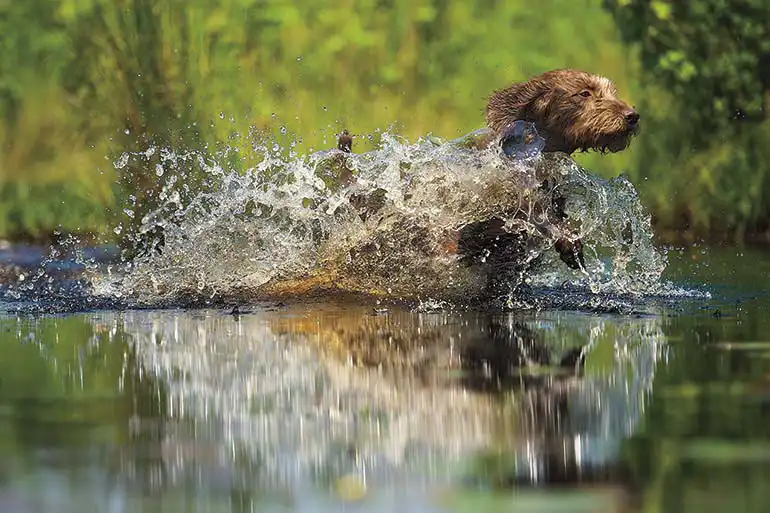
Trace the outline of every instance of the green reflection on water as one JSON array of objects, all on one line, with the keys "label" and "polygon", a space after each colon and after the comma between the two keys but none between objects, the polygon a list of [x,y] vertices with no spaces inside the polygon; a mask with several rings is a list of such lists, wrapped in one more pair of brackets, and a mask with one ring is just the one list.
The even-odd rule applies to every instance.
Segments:
[{"label": "green reflection on water", "polygon": [[[350,498],[349,508],[370,511],[633,511],[656,512],[765,511],[770,501],[770,372],[766,289],[768,259],[757,252],[741,256],[711,253],[703,260],[673,259],[671,273],[711,285],[717,297],[643,319],[558,312],[493,317],[453,314],[430,315],[395,311],[374,317],[368,308],[305,307],[232,318],[219,312],[139,312],[82,314],[59,317],[2,317],[0,326],[0,511],[99,510],[118,502],[120,511],[336,511]],[[644,345],[656,336],[668,346],[650,373],[654,380],[641,415],[627,436],[616,435],[618,452],[598,444],[605,459],[585,460],[571,438],[588,419],[633,419],[621,409],[638,398],[616,392],[632,388],[641,371],[641,358],[619,358],[618,340]],[[532,488],[522,474],[522,455],[528,446],[536,447],[548,481],[559,486]],[[292,475],[291,455],[312,453],[311,442],[319,450],[311,473]],[[411,442],[391,448],[412,467],[399,467],[381,455],[404,434]],[[519,363],[521,342],[542,356],[529,371]],[[587,348],[584,367],[574,367],[575,348]],[[321,434],[295,429],[298,421],[314,425]],[[612,446],[610,434],[596,439]],[[353,355],[360,366],[345,363]],[[467,363],[455,365],[458,353]],[[271,379],[254,379],[260,371]]]},{"label": "green reflection on water", "polygon": [[106,334],[81,315],[66,317],[40,318],[0,318],[0,344],[3,356],[0,360],[0,395],[4,416],[3,426],[10,434],[3,438],[3,447],[22,452],[39,447],[50,448],[92,445],[96,443],[117,444],[126,439],[127,419],[137,412],[137,405],[157,407],[158,402],[151,399],[159,393],[151,383],[137,379],[135,357],[122,332]]}]

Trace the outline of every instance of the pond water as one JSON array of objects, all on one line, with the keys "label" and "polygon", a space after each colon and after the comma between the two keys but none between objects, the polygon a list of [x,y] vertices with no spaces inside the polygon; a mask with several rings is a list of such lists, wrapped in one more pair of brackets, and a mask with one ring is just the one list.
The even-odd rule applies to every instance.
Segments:
[{"label": "pond water", "polygon": [[770,258],[765,250],[696,249],[668,253],[667,278],[698,295],[650,305],[630,315],[555,309],[503,312],[430,310],[359,303],[253,304],[234,315],[229,309],[130,309],[51,314],[17,311],[17,302],[4,302],[0,332],[0,512],[87,511],[476,511],[767,511],[770,470],[770,341],[767,336],[770,281]]},{"label": "pond water", "polygon": [[[309,159],[270,155],[255,169],[238,174],[193,152],[182,155],[153,148],[119,157],[115,167],[148,166],[163,183],[155,209],[134,226],[147,251],[131,255],[65,240],[50,248],[0,245],[0,512],[309,511],[672,512],[768,511],[770,467],[770,340],[767,336],[770,281],[770,256],[766,250],[663,248],[654,243],[652,227],[632,184],[622,177],[605,182],[566,158],[541,156],[525,146],[518,161],[493,151],[474,152],[428,139],[411,144],[383,136],[383,146],[368,154],[345,156],[356,179],[346,186],[324,174],[340,155],[320,152]],[[484,255],[470,267],[446,247],[447,235],[490,218],[502,218],[511,233],[529,233],[528,239],[512,239],[514,272],[500,276]],[[556,256],[553,243],[576,232],[584,244],[584,266],[571,270]],[[489,302],[463,301],[478,291],[485,272],[505,287]],[[190,194],[184,172],[190,165],[205,172],[205,192]],[[305,283],[337,286],[352,294],[301,294]],[[563,199],[567,219],[555,223],[539,215]]]}]

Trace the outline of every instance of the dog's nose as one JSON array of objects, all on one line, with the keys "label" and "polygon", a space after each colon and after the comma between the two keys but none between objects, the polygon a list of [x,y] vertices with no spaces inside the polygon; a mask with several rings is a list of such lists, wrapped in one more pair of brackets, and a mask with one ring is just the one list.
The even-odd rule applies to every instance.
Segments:
[{"label": "dog's nose", "polygon": [[639,122],[640,116],[636,110],[632,109],[627,109],[623,114],[626,121],[629,125],[633,127]]}]

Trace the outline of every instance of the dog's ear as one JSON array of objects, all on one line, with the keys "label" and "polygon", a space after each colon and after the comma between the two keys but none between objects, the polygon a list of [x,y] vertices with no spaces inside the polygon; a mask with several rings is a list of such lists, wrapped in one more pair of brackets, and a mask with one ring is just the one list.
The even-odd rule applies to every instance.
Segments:
[{"label": "dog's ear", "polygon": [[493,130],[497,131],[516,119],[536,122],[544,117],[551,99],[553,90],[550,82],[539,78],[511,85],[507,88],[494,92],[488,99],[486,114],[487,123]]}]

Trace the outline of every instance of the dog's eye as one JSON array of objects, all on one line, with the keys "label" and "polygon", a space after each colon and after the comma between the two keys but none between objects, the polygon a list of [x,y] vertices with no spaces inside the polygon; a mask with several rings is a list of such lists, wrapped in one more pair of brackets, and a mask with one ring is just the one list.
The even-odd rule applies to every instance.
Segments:
[{"label": "dog's eye", "polygon": [[591,96],[591,92],[588,90],[584,90],[579,93],[581,97],[587,97]]}]

